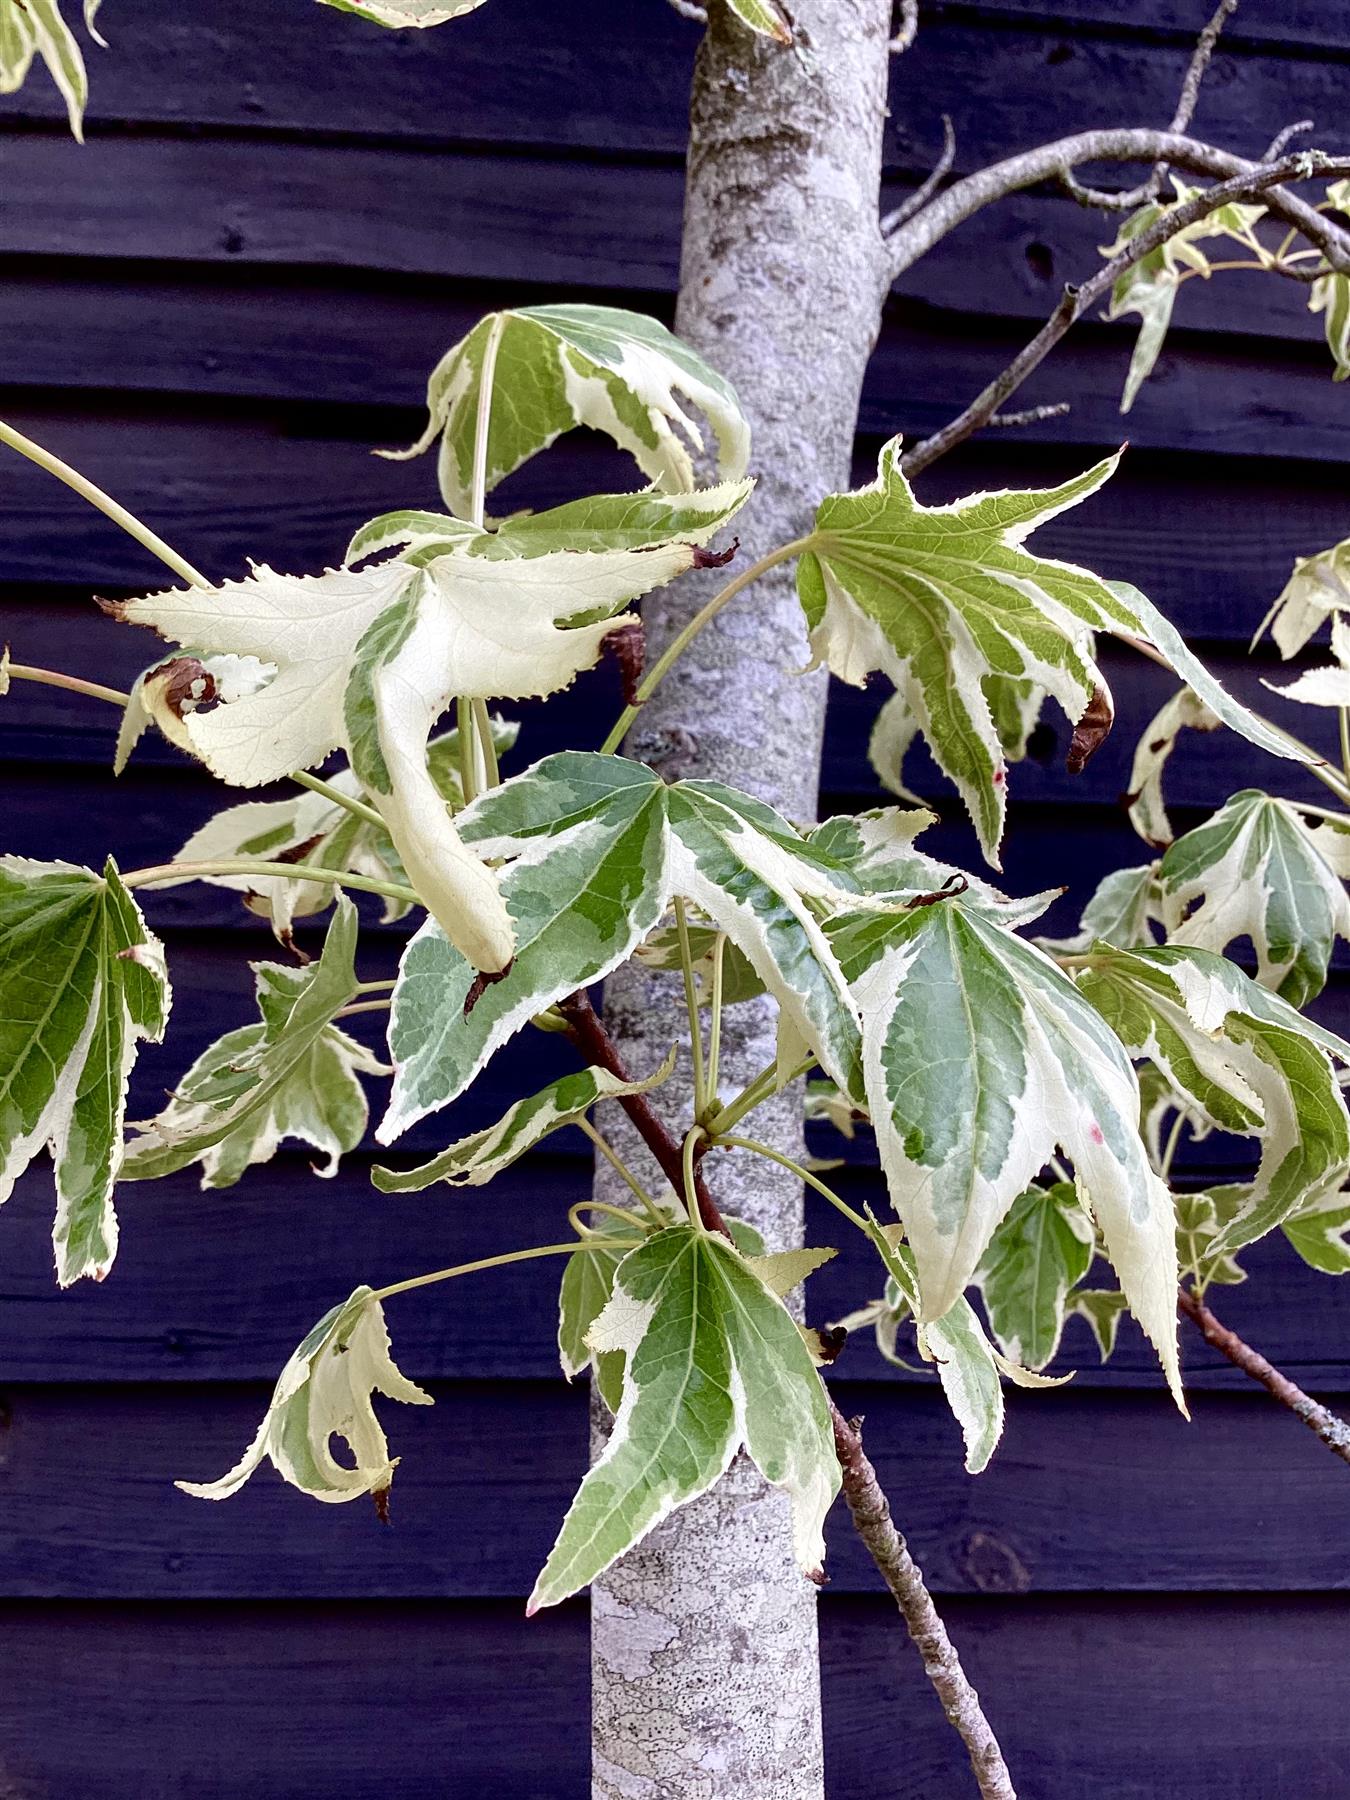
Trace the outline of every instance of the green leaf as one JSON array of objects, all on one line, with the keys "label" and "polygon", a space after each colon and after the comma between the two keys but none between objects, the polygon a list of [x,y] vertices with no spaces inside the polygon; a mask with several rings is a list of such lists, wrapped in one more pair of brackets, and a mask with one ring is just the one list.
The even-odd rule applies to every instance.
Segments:
[{"label": "green leaf", "polygon": [[803,1570],[818,1576],[824,1557],[823,1522],[840,1482],[825,1394],[806,1346],[786,1307],[721,1237],[686,1226],[659,1231],[627,1256],[616,1274],[613,1296],[588,1334],[592,1353],[622,1352],[626,1358],[622,1398],[608,1444],[582,1483],[528,1604],[529,1613],[559,1602],[590,1582],[670,1513],[714,1485],[743,1445],[768,1482],[788,1490],[797,1558]]},{"label": "green leaf", "polygon": [[1263,685],[1287,700],[1324,707],[1343,709],[1350,708],[1350,627],[1338,611],[1331,621],[1331,648],[1334,660],[1332,664],[1314,668],[1303,673],[1292,682],[1283,686],[1263,680]]},{"label": "green leaf", "polygon": [[1129,1308],[1125,1295],[1117,1290],[1079,1289],[1071,1297],[1069,1310],[1085,1319],[1093,1333],[1103,1364],[1114,1354],[1120,1320]]},{"label": "green leaf", "polygon": [[1164,803],[1162,785],[1164,771],[1184,727],[1209,732],[1220,728],[1222,721],[1191,688],[1182,688],[1160,709],[1141,736],[1134,755],[1125,803],[1132,826],[1145,842],[1159,849],[1171,843],[1174,836]]},{"label": "green leaf", "polygon": [[864,1081],[884,1174],[916,1260],[924,1325],[946,1314],[969,1284],[1001,1220],[1058,1148],[1072,1159],[1080,1197],[1096,1220],[1132,1308],[1156,1346],[1174,1393],[1179,1395],[1175,1311],[1175,1229],[1170,1195],[1149,1167],[1139,1132],[1140,1091],[1126,1052],[1099,1013],[1047,956],[959,901],[945,900],[898,917],[855,921],[833,937],[861,1013]]},{"label": "green leaf", "polygon": [[1335,1195],[1326,1195],[1310,1205],[1306,1205],[1285,1221],[1282,1228],[1285,1236],[1300,1257],[1312,1267],[1327,1274],[1340,1275],[1350,1273],[1350,1194],[1343,1192]]},{"label": "green leaf", "polygon": [[1210,1284],[1233,1285],[1242,1283],[1247,1277],[1231,1252],[1215,1251],[1215,1242],[1223,1228],[1249,1205],[1251,1188],[1246,1184],[1235,1184],[1195,1193],[1173,1195],[1177,1216],[1179,1265],[1183,1276],[1190,1275],[1202,1289]]},{"label": "green leaf", "polygon": [[1215,1128],[1260,1139],[1260,1163],[1240,1210],[1222,1221],[1211,1248],[1215,1255],[1255,1240],[1300,1210],[1338,1191],[1350,1174],[1350,1121],[1331,1057],[1350,1064],[1350,1045],[1302,1017],[1218,955],[1184,946],[1169,945],[1136,952],[1102,950],[1078,979],[1082,990],[1133,1053],[1155,1061],[1190,1109]]},{"label": "green leaf", "polygon": [[171,1000],[162,951],[109,858],[101,878],[86,868],[3,856],[0,860],[0,1202],[6,1199],[37,1151],[46,1144],[55,1165],[57,1208],[53,1237],[58,1281],[63,1288],[85,1274],[102,1280],[116,1256],[118,1230],[112,1195],[121,1165],[126,1092],[138,1041],[161,1041]]},{"label": "green leaf", "polygon": [[[361,1286],[314,1325],[283,1368],[257,1435],[238,1463],[213,1483],[176,1482],[178,1489],[197,1498],[222,1501],[235,1493],[267,1458],[287,1482],[320,1501],[344,1503],[369,1493],[382,1500],[389,1490],[398,1459],[392,1457],[372,1404],[375,1392],[409,1404],[430,1405],[433,1398],[405,1378],[393,1363],[382,1308],[369,1287]],[[349,1445],[355,1465],[340,1464],[332,1455],[331,1440],[336,1434]]]},{"label": "green leaf", "polygon": [[118,616],[213,652],[256,656],[276,670],[261,689],[182,720],[191,747],[222,780],[249,787],[322,762],[335,747],[345,746],[378,806],[412,884],[447,935],[478,968],[494,973],[509,963],[513,947],[509,916],[494,875],[463,843],[428,766],[428,736],[452,696],[536,698],[564,687],[599,658],[614,615],[633,598],[693,567],[700,553],[691,541],[653,541],[641,550],[563,551],[497,559],[453,552],[415,570],[397,559],[315,577],[286,577],[260,566],[244,581],[166,593],[118,604]]},{"label": "green leaf", "polygon": [[441,359],[430,377],[427,395],[428,424],[420,440],[399,456],[417,456],[441,438],[439,473],[441,491],[452,513],[468,517],[481,387],[490,344],[496,344],[486,462],[487,491],[567,430],[585,425],[604,433],[632,455],[647,477],[667,491],[686,492],[694,486],[694,456],[702,447],[701,434],[681,403],[702,411],[718,440],[718,473],[723,479],[740,480],[749,456],[749,429],[731,387],[692,350],[651,317],[608,307],[567,304],[519,308],[488,315]]},{"label": "green leaf", "polygon": [[1160,866],[1160,889],[1164,917],[1171,942],[1221,952],[1236,939],[1249,936],[1257,952],[1259,981],[1299,1008],[1316,996],[1325,984],[1334,938],[1350,936],[1350,905],[1343,882],[1322,851],[1335,843],[1331,835],[1314,835],[1293,805],[1255,790],[1243,790],[1203,824],[1170,845]]},{"label": "green leaf", "polygon": [[1071,1183],[1058,1183],[1046,1189],[1034,1185],[1018,1198],[993,1235],[976,1275],[993,1334],[1005,1354],[1034,1372],[1043,1369],[1057,1354],[1069,1295],[1086,1274],[1094,1257],[1094,1232]]},{"label": "green leaf", "polygon": [[518,944],[512,966],[464,1009],[473,976],[467,964],[434,925],[423,927],[405,952],[393,1001],[390,1042],[396,1073],[390,1109],[376,1136],[387,1144],[417,1119],[457,1098],[492,1053],[536,1014],[573,990],[605,978],[655,926],[676,894],[692,900],[737,949],[776,998],[793,1030],[846,1085],[856,1082],[857,1030],[847,986],[812,903],[856,902],[849,876],[770,809],[717,783],[664,783],[644,765],[594,753],[567,752],[545,759],[476,802],[457,821],[466,841],[486,858],[509,859],[499,878]]},{"label": "green leaf", "polygon": [[[82,140],[83,116],[88,97],[87,72],[78,42],[64,19],[57,0],[0,0],[0,95],[15,92],[22,85],[35,56],[40,56],[66,104],[70,129],[77,142]],[[85,7],[85,23],[96,43],[104,43],[92,26],[93,8]]]},{"label": "green leaf", "polygon": [[729,0],[730,10],[754,33],[770,37],[786,47],[794,43],[793,29],[782,8],[773,0]]},{"label": "green leaf", "polygon": [[[1266,212],[1265,207],[1230,203],[1178,231],[1116,279],[1106,315],[1111,320],[1135,311],[1142,319],[1119,410],[1127,414],[1143,382],[1153,369],[1165,339],[1179,285],[1187,270],[1208,277],[1211,265],[1198,246],[1203,241],[1223,238],[1236,241],[1264,265],[1269,258],[1253,229]],[[1101,255],[1111,258],[1126,250],[1143,231],[1201,191],[1171,177],[1177,199],[1168,203],[1151,202],[1126,219],[1112,244],[1101,247]]]},{"label": "green leaf", "polygon": [[[616,1413],[621,1401],[625,1358],[622,1350],[593,1354],[587,1339],[591,1329],[612,1296],[615,1275],[625,1256],[642,1241],[645,1227],[635,1216],[631,1229],[611,1214],[592,1213],[593,1236],[588,1248],[575,1252],[567,1261],[560,1285],[558,1338],[561,1367],[568,1382],[591,1367],[595,1385],[611,1414]],[[605,1240],[605,1248],[595,1248],[597,1239]]]},{"label": "green leaf", "polygon": [[[918,1347],[925,1360],[936,1365],[944,1395],[963,1433],[967,1471],[975,1475],[988,1466],[1002,1433],[1005,1413],[1001,1376],[1005,1376],[1021,1387],[1059,1386],[1066,1378],[1041,1377],[1002,1356],[989,1341],[970,1302],[962,1295],[942,1317],[918,1326]],[[917,1298],[917,1268],[911,1249],[903,1243],[899,1226],[880,1226],[869,1212],[867,1231],[907,1309],[913,1312]]]},{"label": "green leaf", "polygon": [[1077,728],[1070,762],[1080,767],[1110,725],[1110,698],[1094,659],[1092,632],[1105,630],[1150,641],[1226,723],[1271,753],[1306,762],[1313,756],[1235,702],[1192,655],[1179,635],[1142,594],[1124,584],[1107,582],[1076,566],[1031,555],[1022,546],[1033,529],[1095,493],[1118,466],[1118,454],[1053,490],[978,494],[944,507],[920,506],[901,468],[899,441],[883,447],[877,482],[852,494],[829,496],[820,506],[810,548],[798,560],[798,586],[816,659],[842,679],[861,686],[874,669],[886,673],[940,766],[966,802],[986,857],[996,866],[1006,807],[1007,759],[986,685],[992,680],[1029,682],[1054,698]]},{"label": "green leaf", "polygon": [[1289,579],[1258,628],[1253,640],[1253,648],[1268,628],[1285,661],[1299,652],[1322,625],[1350,608],[1350,539],[1346,539],[1326,550],[1296,560]]},{"label": "green leaf", "polygon": [[912,839],[937,821],[933,813],[888,807],[829,819],[808,831],[809,842],[844,868],[862,892],[902,902],[950,888],[958,892],[967,906],[999,918],[1006,924],[1018,927],[1035,919],[1060,896],[1062,889],[1051,889],[1032,896],[1012,898],[982,879],[914,848]]},{"label": "green leaf", "polygon": [[1350,278],[1344,274],[1332,272],[1321,277],[1312,284],[1308,309],[1323,316],[1326,341],[1334,362],[1333,380],[1339,382],[1350,378]]},{"label": "green leaf", "polygon": [[356,1147],[365,1131],[368,1107],[356,1073],[387,1073],[368,1051],[332,1024],[333,1016],[355,996],[354,957],[358,927],[356,909],[346,898],[340,899],[319,961],[303,971],[268,963],[254,964],[261,1023],[229,1033],[199,1057],[160,1116],[136,1127],[140,1135],[128,1143],[122,1179],[154,1179],[202,1161],[204,1187],[232,1186],[250,1164],[268,1161],[284,1136],[308,1142],[328,1157],[327,1175],[334,1174],[340,1154]]},{"label": "green leaf", "polygon": [[[765,985],[741,951],[725,940],[722,951],[722,1000],[724,1005],[733,1005],[764,994]],[[725,935],[709,922],[701,922],[696,918],[689,923],[687,932],[693,970],[698,980],[698,1004],[702,1006],[710,1005],[713,964],[716,945]],[[648,968],[660,970],[679,970],[682,966],[680,936],[676,926],[664,925],[654,930],[636,949],[635,955]]]},{"label": "green leaf", "polygon": [[398,29],[407,28],[425,29],[450,21],[476,9],[484,0],[320,0],[321,4],[361,17],[388,28]]},{"label": "green leaf", "polygon": [[1102,942],[1125,949],[1152,945],[1156,940],[1152,927],[1159,917],[1156,863],[1113,871],[1102,879],[1083,911],[1078,932],[1063,939],[1040,938],[1035,941],[1046,951],[1073,954],[1089,950],[1094,943]]},{"label": "green leaf", "polygon": [[646,1079],[624,1083],[602,1068],[589,1067],[560,1078],[536,1094],[513,1105],[497,1123],[457,1141],[428,1162],[405,1172],[376,1167],[371,1175],[375,1186],[383,1192],[419,1191],[440,1180],[456,1186],[484,1186],[549,1134],[582,1118],[600,1101],[649,1092],[667,1079],[674,1068],[674,1048],[661,1068]]}]

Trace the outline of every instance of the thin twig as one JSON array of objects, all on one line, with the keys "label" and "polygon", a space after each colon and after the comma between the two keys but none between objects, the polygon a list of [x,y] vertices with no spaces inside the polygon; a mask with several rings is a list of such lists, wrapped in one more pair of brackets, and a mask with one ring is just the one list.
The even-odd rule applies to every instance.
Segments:
[{"label": "thin twig", "polygon": [[668,0],[668,4],[684,19],[704,25],[708,23],[708,16],[705,8],[695,3],[695,0]]},{"label": "thin twig", "polygon": [[1350,1425],[1308,1395],[1257,1351],[1217,1319],[1206,1303],[1184,1288],[1178,1290],[1178,1307],[1198,1328],[1207,1342],[1296,1415],[1337,1456],[1350,1464]]},{"label": "thin twig", "polygon": [[[954,229],[988,205],[1018,191],[1055,179],[1080,164],[1095,162],[1165,162],[1194,174],[1225,181],[1237,176],[1257,177],[1270,165],[1251,161],[1187,136],[1155,130],[1131,128],[1106,128],[1081,132],[1012,156],[954,183],[933,198],[886,241],[886,280],[894,281]],[[1267,209],[1293,227],[1321,251],[1335,271],[1350,272],[1350,235],[1289,189],[1279,185],[1263,191]],[[1306,162],[1291,170],[1291,179],[1304,180],[1326,172],[1331,159],[1309,150]]]},{"label": "thin twig", "polygon": [[[1039,365],[1087,309],[1110,291],[1118,279],[1168,240],[1227,203],[1259,194],[1268,194],[1304,165],[1305,153],[1298,153],[1261,169],[1235,176],[1169,209],[1133,239],[1117,256],[1106,263],[1081,287],[1067,285],[1054,312],[1021,352],[956,419],[908,452],[901,461],[906,473],[919,473],[984,426]],[[1350,162],[1337,162],[1319,158],[1319,170],[1328,174],[1350,173]]]},{"label": "thin twig", "polygon": [[950,116],[946,114],[942,115],[943,134],[943,146],[936,164],[920,186],[895,209],[881,219],[880,228],[883,238],[888,238],[926,205],[940,187],[954,164],[956,152],[956,137]]},{"label": "thin twig", "polygon": [[[1237,8],[1238,0],[1220,0],[1220,4],[1199,37],[1186,71],[1178,101],[1169,129],[1174,133],[1184,133],[1193,117],[1201,85],[1220,35],[1228,19]],[[1146,181],[1127,191],[1096,190],[1079,184],[1068,169],[1063,172],[1060,183],[1070,195],[1081,204],[1105,210],[1130,211],[1158,197],[1167,172],[1166,161],[1159,161]]]},{"label": "thin twig", "polygon": [[1268,163],[1276,160],[1284,153],[1293,138],[1315,129],[1314,120],[1304,119],[1292,123],[1283,128],[1272,141],[1264,153],[1261,160]]},{"label": "thin twig", "polygon": [[862,1445],[861,1419],[845,1420],[832,1400],[830,1409],[843,1490],[853,1523],[895,1600],[946,1715],[966,1746],[982,1800],[1017,1800],[1001,1749],[905,1540],[892,1520],[889,1504]]},{"label": "thin twig", "polygon": [[890,40],[888,48],[892,55],[901,55],[910,49],[917,38],[919,23],[919,9],[918,0],[899,0],[899,11],[900,15],[898,28]]},{"label": "thin twig", "polygon": [[1067,415],[1071,409],[1070,402],[1058,402],[1040,405],[1019,411],[994,413],[985,423],[987,428],[1022,428]]}]

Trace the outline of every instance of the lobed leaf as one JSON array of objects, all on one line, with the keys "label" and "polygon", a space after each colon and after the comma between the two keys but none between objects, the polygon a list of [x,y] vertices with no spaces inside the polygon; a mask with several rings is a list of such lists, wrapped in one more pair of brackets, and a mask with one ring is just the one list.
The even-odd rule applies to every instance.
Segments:
[{"label": "lobed leaf", "polygon": [[49,1147],[55,1168],[57,1207],[53,1236],[58,1281],[63,1288],[85,1274],[101,1280],[114,1260],[119,1235],[112,1191],[122,1166],[122,1133],[128,1082],[138,1042],[162,1040],[171,999],[163,954],[110,858],[101,877],[74,865],[1,857],[0,862],[0,1202],[8,1198],[17,1179],[43,1144]]},{"label": "lobed leaf", "polygon": [[1162,785],[1165,769],[1184,727],[1211,733],[1224,723],[1191,688],[1182,688],[1162,707],[1144,731],[1135,750],[1125,802],[1131,824],[1145,842],[1158,849],[1171,843],[1174,836],[1164,803]]},{"label": "lobed leaf", "polygon": [[[210,1483],[176,1482],[182,1492],[207,1500],[223,1500],[234,1494],[267,1458],[286,1481],[312,1497],[328,1503],[345,1503],[368,1493],[383,1503],[399,1459],[389,1457],[387,1441],[372,1404],[375,1393],[410,1404],[431,1405],[432,1397],[404,1377],[393,1362],[382,1307],[370,1288],[363,1286],[319,1320],[284,1366],[257,1434],[239,1462],[220,1479]],[[339,1435],[349,1447],[355,1462],[350,1466],[333,1458],[331,1440]]]},{"label": "lobed leaf", "polygon": [[623,1393],[607,1446],[581,1485],[529,1602],[528,1612],[559,1602],[586,1585],[674,1510],[711,1488],[742,1445],[768,1481],[789,1493],[797,1558],[803,1570],[819,1578],[824,1553],[823,1522],[840,1482],[825,1394],[807,1347],[785,1306],[734,1248],[720,1237],[685,1225],[658,1232],[626,1257],[617,1272],[612,1296],[588,1334],[593,1354],[624,1353]]},{"label": "lobed leaf", "polygon": [[1094,1233],[1071,1183],[1057,1183],[1047,1189],[1034,1185],[1016,1200],[994,1234],[974,1278],[984,1301],[991,1329],[1005,1355],[1035,1372],[1052,1361],[1059,1347],[1069,1295],[1087,1273],[1094,1257]]}]

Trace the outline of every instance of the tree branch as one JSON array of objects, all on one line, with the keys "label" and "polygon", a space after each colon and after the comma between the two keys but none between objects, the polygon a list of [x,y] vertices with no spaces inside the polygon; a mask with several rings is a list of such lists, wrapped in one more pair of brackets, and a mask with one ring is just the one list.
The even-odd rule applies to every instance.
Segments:
[{"label": "tree branch", "polygon": [[[885,242],[889,281],[894,281],[949,233],[986,206],[1013,193],[1062,176],[1079,164],[1094,162],[1167,162],[1191,173],[1225,181],[1242,176],[1253,179],[1269,165],[1253,162],[1189,137],[1153,129],[1107,128],[1078,133],[1018,154],[954,183],[922,208]],[[1285,187],[1275,186],[1263,191],[1267,207],[1323,252],[1333,270],[1350,273],[1350,236]],[[1304,179],[1323,173],[1329,159],[1307,151],[1307,166],[1293,171],[1293,178]]]},{"label": "tree branch", "polygon": [[1205,1302],[1185,1288],[1178,1291],[1178,1309],[1195,1324],[1207,1342],[1247,1375],[1262,1385],[1282,1404],[1291,1410],[1336,1455],[1350,1464],[1350,1425],[1308,1395],[1257,1351],[1217,1319]]},{"label": "tree branch", "polygon": [[918,0],[899,0],[900,17],[898,26],[888,45],[891,55],[902,55],[911,48],[917,38],[919,23],[919,9]]},{"label": "tree branch", "polygon": [[938,190],[954,163],[956,151],[956,138],[950,116],[945,113],[942,117],[943,131],[943,146],[936,164],[923,183],[894,210],[881,219],[880,228],[883,238],[889,238],[908,220],[918,213]]},{"label": "tree branch", "polygon": [[[1218,8],[1199,37],[1188,66],[1169,130],[1174,133],[1184,133],[1193,117],[1201,85],[1223,27],[1238,5],[1238,0],[1221,0]],[[1159,161],[1145,182],[1132,189],[1121,191],[1098,190],[1080,185],[1067,169],[1061,177],[1061,184],[1070,195],[1081,204],[1106,210],[1131,211],[1158,196],[1167,172],[1167,163]],[[1264,160],[1273,160],[1275,152]]]},{"label": "tree branch", "polygon": [[[1113,288],[1117,280],[1176,235],[1230,202],[1268,194],[1305,165],[1308,153],[1300,153],[1240,175],[1193,195],[1190,199],[1166,211],[1080,287],[1067,284],[1054,313],[1014,359],[957,418],[912,449],[901,461],[906,473],[919,473],[986,425],[1086,311]],[[1318,172],[1334,176],[1350,173],[1350,163],[1318,157]]]},{"label": "tree branch", "polygon": [[947,1717],[966,1745],[982,1800],[1016,1800],[1016,1795],[999,1745],[904,1538],[893,1522],[888,1502],[861,1442],[861,1419],[845,1420],[831,1399],[830,1410],[844,1493],[854,1525],[896,1602]]}]

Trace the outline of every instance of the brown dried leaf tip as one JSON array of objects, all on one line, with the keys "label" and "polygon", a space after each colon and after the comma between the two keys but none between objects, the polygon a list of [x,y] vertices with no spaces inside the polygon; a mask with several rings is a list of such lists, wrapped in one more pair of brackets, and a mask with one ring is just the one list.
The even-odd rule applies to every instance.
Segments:
[{"label": "brown dried leaf tip", "polygon": [[1066,759],[1066,768],[1071,775],[1080,773],[1108,736],[1113,722],[1113,706],[1109,692],[1101,685],[1094,690],[1084,713],[1075,727]]},{"label": "brown dried leaf tip", "polygon": [[941,889],[927,893],[916,895],[906,902],[906,909],[916,909],[933,905],[945,900],[961,897],[968,889],[969,885],[967,877],[959,872],[955,872],[946,880]]},{"label": "brown dried leaf tip", "polygon": [[735,538],[725,550],[715,552],[706,548],[697,546],[693,547],[693,567],[701,569],[726,567],[739,550],[739,538]]},{"label": "brown dried leaf tip", "polygon": [[477,971],[465,996],[463,1004],[463,1015],[467,1017],[490,986],[504,979],[513,966],[514,958],[505,967],[497,971],[487,972]]},{"label": "brown dried leaf tip", "polygon": [[645,669],[645,631],[641,619],[632,618],[608,634],[603,641],[603,648],[614,655],[620,673],[622,694],[625,706],[639,705],[638,689]]},{"label": "brown dried leaf tip", "polygon": [[387,1484],[384,1488],[372,1489],[371,1494],[378,1520],[382,1525],[389,1526],[391,1522],[390,1499],[391,1488]]}]

